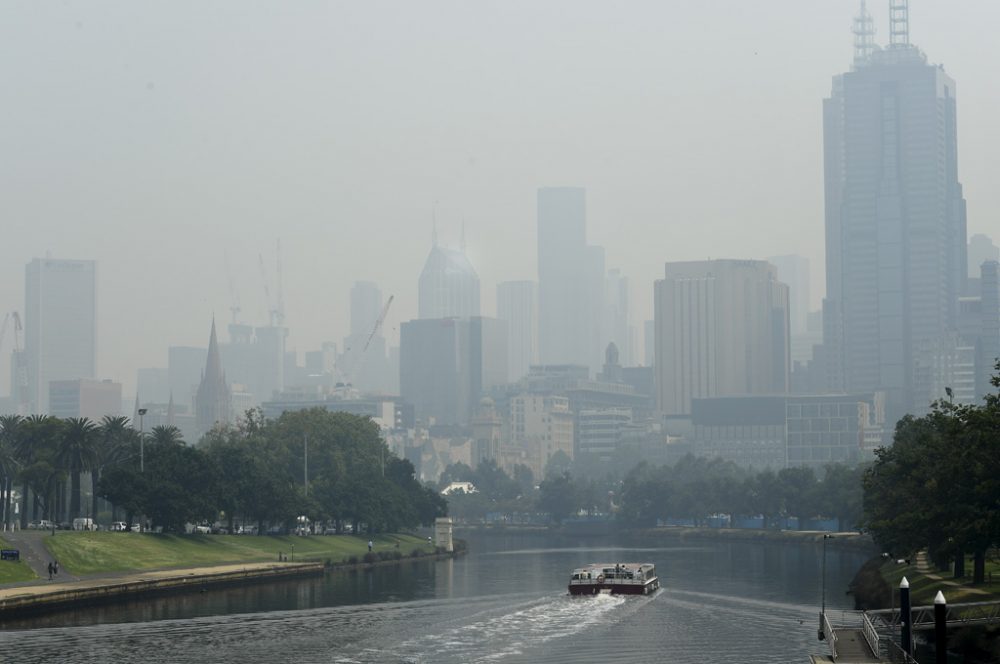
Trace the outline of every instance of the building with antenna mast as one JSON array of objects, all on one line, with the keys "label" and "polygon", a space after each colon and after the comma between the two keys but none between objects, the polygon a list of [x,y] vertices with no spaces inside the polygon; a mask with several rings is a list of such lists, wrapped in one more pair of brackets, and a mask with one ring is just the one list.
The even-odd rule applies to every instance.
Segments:
[{"label": "building with antenna mast", "polygon": [[852,70],[834,77],[831,95],[824,102],[824,146],[827,295],[824,305],[824,348],[826,387],[835,392],[885,391],[888,422],[908,413],[922,413],[931,384],[949,379],[939,374],[941,355],[956,346],[954,324],[966,277],[966,207],[957,173],[957,111],[955,82],[941,67],[928,63],[925,55],[910,43],[908,1],[890,0],[890,44],[883,50],[874,44],[875,29],[864,0],[854,21],[854,58]]}]

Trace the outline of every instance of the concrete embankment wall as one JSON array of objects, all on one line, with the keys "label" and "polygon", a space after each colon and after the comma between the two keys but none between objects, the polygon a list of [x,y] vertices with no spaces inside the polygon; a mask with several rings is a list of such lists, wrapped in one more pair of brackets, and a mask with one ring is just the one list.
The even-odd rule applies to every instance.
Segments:
[{"label": "concrete embankment wall", "polygon": [[81,582],[54,587],[28,586],[17,589],[8,589],[0,599],[0,619],[15,613],[20,617],[27,613],[42,612],[74,606],[81,606],[156,593],[197,590],[205,587],[246,583],[253,581],[266,581],[308,575],[321,575],[324,571],[324,564],[316,562],[279,565],[261,565],[227,569],[219,571],[205,571],[178,573],[135,574],[120,580],[105,580],[98,582]]}]

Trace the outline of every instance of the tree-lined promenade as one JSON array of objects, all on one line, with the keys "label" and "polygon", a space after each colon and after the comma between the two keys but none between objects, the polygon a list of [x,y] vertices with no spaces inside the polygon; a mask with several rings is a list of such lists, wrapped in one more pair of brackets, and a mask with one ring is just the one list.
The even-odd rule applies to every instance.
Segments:
[{"label": "tree-lined promenade", "polygon": [[[11,487],[20,489],[25,507],[20,514],[20,527],[26,527],[29,518],[57,521],[86,516],[98,520],[98,497],[108,501],[114,513],[124,514],[127,523],[142,514],[153,528],[182,533],[186,524],[222,521],[231,529],[238,524],[253,524],[261,534],[270,526],[289,527],[301,516],[333,525],[337,531],[387,532],[429,523],[445,513],[446,505],[437,493],[417,482],[411,462],[394,456],[380,436],[377,426],[367,418],[315,409],[286,413],[274,420],[264,419],[252,410],[239,426],[213,429],[195,446],[186,445],[176,427],[157,427],[142,440],[125,417],[106,417],[98,424],[84,418],[64,419],[42,416],[0,418],[0,480],[5,488],[4,523],[12,524]],[[88,507],[80,479],[87,473],[91,476]]]},{"label": "tree-lined promenade", "polygon": [[[905,417],[897,424],[893,446],[877,450],[875,462],[864,476],[864,526],[884,550],[896,558],[909,558],[923,549],[940,569],[952,568],[954,577],[965,576],[965,555],[973,554],[973,583],[984,583],[987,555],[1000,544],[1000,394],[989,394],[981,405],[955,405],[948,401],[935,402],[930,413],[922,417]],[[992,380],[994,387],[1000,386],[1000,377]]]}]

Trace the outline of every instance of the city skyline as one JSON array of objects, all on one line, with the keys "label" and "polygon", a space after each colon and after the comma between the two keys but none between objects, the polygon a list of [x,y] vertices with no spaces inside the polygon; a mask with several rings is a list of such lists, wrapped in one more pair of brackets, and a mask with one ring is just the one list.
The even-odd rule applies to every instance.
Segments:
[{"label": "city skyline", "polygon": [[[398,322],[416,317],[416,279],[435,217],[442,246],[458,247],[463,221],[470,257],[483,282],[483,314],[494,312],[497,282],[535,278],[535,189],[564,184],[587,188],[588,241],[606,248],[608,266],[620,266],[629,279],[632,324],[652,318],[652,284],[664,261],[799,253],[810,260],[814,309],[823,293],[821,99],[829,94],[829,79],[852,62],[850,23],[856,3],[811,8],[780,0],[745,14],[696,7],[682,13],[695,35],[686,37],[666,21],[674,12],[653,5],[628,16],[581,2],[558,33],[569,39],[606,35],[601,54],[573,49],[576,61],[548,50],[532,31],[521,49],[537,66],[516,58],[509,69],[485,52],[473,56],[483,81],[464,90],[464,67],[449,66],[423,80],[440,95],[411,109],[415,123],[436,140],[399,141],[414,128],[389,121],[374,91],[328,121],[310,114],[303,124],[319,133],[326,158],[304,159],[310,141],[295,133],[248,148],[266,116],[250,109],[247,121],[225,128],[227,106],[211,91],[205,117],[189,118],[181,102],[196,84],[226,79],[225,92],[256,101],[288,121],[299,105],[259,99],[259,88],[306,57],[332,51],[288,82],[273,84],[294,102],[329,103],[329,92],[312,99],[304,81],[351,83],[344,61],[371,64],[371,48],[345,36],[338,47],[325,46],[309,20],[330,30],[378,24],[379,12],[361,9],[297,14],[270,31],[278,45],[302,36],[299,48],[250,64],[216,52],[194,25],[178,35],[214,77],[202,80],[185,65],[160,61],[165,36],[129,44],[130,67],[107,67],[126,47],[108,35],[123,20],[142,34],[171,19],[169,8],[114,9],[91,21],[55,22],[51,6],[12,10],[3,28],[11,54],[27,57],[39,43],[58,41],[64,46],[30,69],[38,83],[10,102],[9,169],[4,171],[5,210],[18,240],[0,248],[0,308],[23,311],[22,266],[35,257],[97,260],[99,265],[98,375],[133,387],[138,367],[164,366],[167,346],[201,345],[212,313],[221,321],[234,305],[229,282],[235,283],[243,321],[263,326],[269,310],[258,265],[263,256],[273,300],[276,282],[275,240],[281,239],[290,348],[302,353],[347,336],[350,284],[369,279],[397,298],[384,329],[389,344],[398,345]],[[991,3],[953,4],[924,0],[911,6],[912,40],[959,81],[959,170],[969,208],[969,235],[991,232],[997,204],[989,163],[1000,139],[989,121],[1000,105],[988,81],[986,24],[999,12]],[[458,12],[441,26],[440,47],[428,45],[426,28],[409,34],[385,58],[394,64],[422,49],[419,63],[435,62],[448,47],[475,35],[507,55],[518,13],[488,12],[501,28],[487,36],[472,11]],[[105,147],[74,131],[69,137],[56,126],[65,120],[59,99],[69,80],[93,83],[93,104],[78,111]],[[496,133],[483,112],[504,102],[484,84],[517,74],[521,93],[542,93],[536,115],[514,101]],[[400,143],[400,159],[378,185],[358,186],[373,175],[371,159],[387,155],[385,140]],[[230,35],[238,53],[269,16],[249,10]],[[387,204],[385,194],[418,155],[424,172]],[[677,56],[703,48],[715,54],[692,80]],[[413,89],[381,65],[384,90],[410,99]],[[319,185],[350,164],[362,166],[327,196]],[[445,6],[434,4],[413,19],[419,29],[438,23]],[[879,44],[889,39],[885,6],[873,2]],[[612,118],[631,119],[613,145],[602,133]],[[560,24],[564,11],[538,9],[539,29]],[[563,123],[570,101],[596,108]],[[627,64],[636,70],[607,88],[608,73]],[[594,67],[605,90],[597,98],[587,85]],[[291,174],[279,179],[263,159],[273,157]],[[739,113],[717,105],[723,94],[741,101]],[[163,179],[135,167],[149,156]],[[0,351],[0,369],[7,375],[10,337]],[[205,168],[190,163],[206,140]],[[684,100],[660,80],[687,85]],[[212,25],[230,16],[225,5],[208,19]],[[388,26],[378,41],[400,37],[398,27]],[[766,159],[766,168],[746,169],[755,155]],[[465,92],[461,106],[445,106],[459,89]],[[170,148],[157,137],[161,128],[175,140]],[[371,138],[374,127],[389,131],[380,143]],[[711,195],[720,181],[727,185],[725,198]],[[503,145],[471,133],[503,135]],[[8,69],[11,80],[21,82],[26,72]],[[706,124],[690,124],[697,106]],[[538,73],[563,72],[556,83]],[[605,28],[611,15],[620,20],[616,30]],[[810,44],[798,43],[808,26]],[[367,122],[360,111],[378,110]]]}]

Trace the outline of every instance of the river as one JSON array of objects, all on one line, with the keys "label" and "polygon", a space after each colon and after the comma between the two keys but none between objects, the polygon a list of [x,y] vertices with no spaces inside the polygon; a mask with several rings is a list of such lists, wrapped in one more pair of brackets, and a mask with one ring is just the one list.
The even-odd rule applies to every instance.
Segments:
[{"label": "river", "polygon": [[[821,601],[821,544],[736,542],[707,540],[693,544],[666,540],[603,540],[535,534],[488,535],[468,533],[469,553],[454,560],[406,562],[402,565],[327,574],[321,577],[162,597],[52,615],[0,625],[0,661],[31,662],[324,663],[543,663],[666,662],[680,664],[714,662],[802,663],[825,647],[816,640],[817,615]],[[655,562],[663,588],[652,596],[568,597],[565,588],[571,568],[588,562]],[[861,553],[828,548],[826,566],[826,603],[829,611],[854,608],[846,586],[866,557]]]}]

